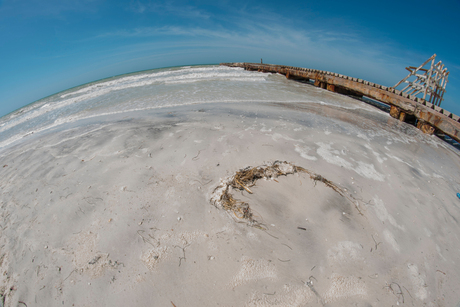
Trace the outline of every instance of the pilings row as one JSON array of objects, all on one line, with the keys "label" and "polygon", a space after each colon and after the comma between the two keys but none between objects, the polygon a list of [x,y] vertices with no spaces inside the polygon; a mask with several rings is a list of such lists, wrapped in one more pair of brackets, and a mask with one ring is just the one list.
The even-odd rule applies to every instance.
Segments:
[{"label": "pilings row", "polygon": [[436,131],[441,132],[460,142],[460,117],[413,95],[409,95],[391,87],[384,86],[361,79],[326,71],[304,68],[280,65],[249,63],[222,63],[221,65],[233,67],[241,67],[247,70],[282,74],[291,79],[314,80],[314,85],[330,91],[342,94],[358,96],[360,97],[365,96],[374,99],[390,106],[390,115],[402,121],[406,120],[408,115],[413,116],[417,119],[417,127],[425,133],[431,134]]}]

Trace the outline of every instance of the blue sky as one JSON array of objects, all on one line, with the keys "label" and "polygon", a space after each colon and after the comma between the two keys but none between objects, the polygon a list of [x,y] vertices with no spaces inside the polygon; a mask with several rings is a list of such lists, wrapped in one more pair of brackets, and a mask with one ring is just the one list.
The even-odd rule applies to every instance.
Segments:
[{"label": "blue sky", "polygon": [[395,84],[406,75],[405,66],[418,66],[435,52],[451,72],[443,107],[460,115],[460,16],[460,1],[384,1],[245,1],[159,1],[137,0],[128,1],[104,0],[0,0],[0,116],[47,96],[74,86],[110,76],[147,69],[170,66],[227,62],[259,62],[262,57],[266,63],[290,65],[332,71],[390,86]]}]

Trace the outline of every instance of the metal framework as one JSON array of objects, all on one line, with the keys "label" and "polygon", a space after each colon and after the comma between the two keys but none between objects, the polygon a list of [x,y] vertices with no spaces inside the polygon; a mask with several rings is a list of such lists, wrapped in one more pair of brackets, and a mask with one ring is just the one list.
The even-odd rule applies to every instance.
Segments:
[{"label": "metal framework", "polygon": [[[393,87],[395,88],[403,83],[408,83],[401,91],[414,96],[419,94],[423,94],[423,99],[437,106],[440,106],[444,95],[449,73],[440,60],[436,65],[435,63],[436,53],[418,67],[410,66],[406,68],[410,73]],[[429,63],[431,60],[430,69],[422,68]],[[414,81],[407,80],[414,75],[415,79]]]}]

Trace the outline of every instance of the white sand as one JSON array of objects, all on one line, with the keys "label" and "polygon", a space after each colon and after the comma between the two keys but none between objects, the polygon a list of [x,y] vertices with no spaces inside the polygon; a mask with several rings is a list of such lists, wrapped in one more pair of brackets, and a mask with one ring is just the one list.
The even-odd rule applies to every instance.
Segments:
[{"label": "white sand", "polygon": [[[460,153],[447,145],[378,111],[341,109],[331,106],[239,104],[207,104],[130,113],[104,118],[96,118],[25,138],[23,142],[0,150],[1,268],[0,286],[6,306],[171,306],[333,306],[384,306],[399,305],[454,306],[460,302],[460,227],[460,200],[455,196],[460,190]],[[319,182],[315,183],[305,174],[292,174],[273,181],[258,181],[253,194],[234,192],[234,196],[249,203],[257,219],[267,227],[267,231],[251,227],[231,214],[214,207],[210,203],[211,194],[221,179],[247,166],[257,166],[275,160],[289,161],[321,175],[337,184],[358,201],[354,204]]]}]

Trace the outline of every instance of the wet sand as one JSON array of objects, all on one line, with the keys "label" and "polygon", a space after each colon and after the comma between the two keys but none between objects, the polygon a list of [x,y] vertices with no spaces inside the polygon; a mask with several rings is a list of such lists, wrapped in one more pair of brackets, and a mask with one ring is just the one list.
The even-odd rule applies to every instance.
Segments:
[{"label": "wet sand", "polygon": [[[16,306],[22,302],[30,306],[239,306],[380,306],[401,305],[454,306],[459,303],[460,267],[460,201],[455,194],[460,191],[460,157],[458,151],[434,137],[421,134],[417,129],[393,119],[388,114],[369,108],[350,110],[322,105],[296,104],[241,104],[234,103],[183,106],[92,118],[25,137],[24,141],[0,150],[1,234],[0,289],[6,306]],[[271,164],[276,160],[289,162],[321,175],[345,191],[347,198],[303,173],[290,174],[271,180],[258,180],[251,193],[234,190],[233,197],[248,203],[261,227],[253,227],[235,214],[213,206],[210,199],[222,179],[245,167]]]}]

